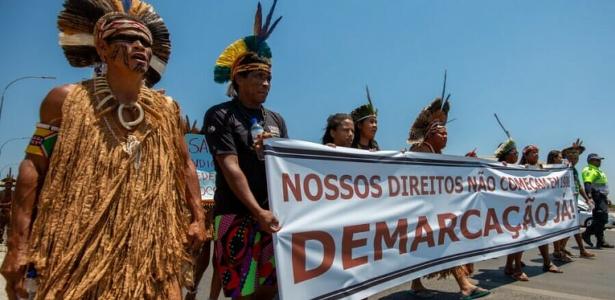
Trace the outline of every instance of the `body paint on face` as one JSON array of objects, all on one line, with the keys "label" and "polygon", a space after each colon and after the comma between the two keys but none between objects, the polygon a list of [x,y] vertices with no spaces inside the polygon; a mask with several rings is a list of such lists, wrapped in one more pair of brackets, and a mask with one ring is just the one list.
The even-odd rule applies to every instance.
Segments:
[{"label": "body paint on face", "polygon": [[[139,47],[135,46],[136,41],[131,43],[118,41],[111,44],[111,52],[109,56],[110,60],[121,60],[125,67],[132,71],[144,73],[148,70],[149,66],[149,61],[151,58],[151,49],[143,46],[140,47],[145,51],[140,51]],[[133,57],[136,55],[138,57]]]}]

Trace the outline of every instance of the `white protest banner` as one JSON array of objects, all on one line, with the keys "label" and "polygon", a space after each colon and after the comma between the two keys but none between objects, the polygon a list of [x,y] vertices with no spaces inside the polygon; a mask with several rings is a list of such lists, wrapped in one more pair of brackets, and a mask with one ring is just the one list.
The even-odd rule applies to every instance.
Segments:
[{"label": "white protest banner", "polygon": [[266,165],[270,208],[279,219],[282,228],[273,238],[280,295],[282,299],[360,299],[418,277],[448,268],[533,248],[571,235],[578,231],[578,217],[572,189],[572,171],[562,165],[536,170],[481,159],[420,153],[387,151],[373,152],[339,147],[335,148],[294,140],[273,139],[266,142]]},{"label": "white protest banner", "polygon": [[201,200],[205,201],[209,201],[213,200],[215,189],[215,180],[216,174],[213,159],[206,142],[205,135],[197,134],[186,134],[185,139],[191,158],[197,170],[197,173],[199,180],[201,195]]}]

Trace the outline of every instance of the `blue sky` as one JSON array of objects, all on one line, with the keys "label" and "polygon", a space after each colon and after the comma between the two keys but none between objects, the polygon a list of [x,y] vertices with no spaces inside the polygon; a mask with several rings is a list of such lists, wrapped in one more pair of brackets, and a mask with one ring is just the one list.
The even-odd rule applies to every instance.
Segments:
[{"label": "blue sky", "polygon": [[[285,17],[268,41],[273,53],[273,83],[266,106],[284,115],[292,138],[317,142],[321,138],[327,115],[337,112],[348,112],[365,102],[364,86],[368,83],[375,105],[379,110],[379,130],[377,139],[383,149],[400,149],[405,146],[409,126],[422,108],[440,93],[444,68],[448,70],[448,89],[452,94],[451,118],[458,119],[449,125],[449,141],[445,153],[461,155],[477,147],[480,156],[489,156],[505,137],[492,115],[497,112],[520,146],[532,143],[539,145],[543,161],[550,149],[562,149],[580,136],[588,148],[579,165],[585,165],[585,155],[593,151],[608,157],[603,164],[608,174],[615,177],[615,138],[615,103],[611,100],[614,93],[615,1],[502,1],[310,0],[279,0],[276,12]],[[30,136],[37,121],[39,103],[53,86],[91,77],[91,69],[75,69],[68,65],[57,42],[56,18],[62,1],[34,0],[2,0],[0,4],[0,31],[3,41],[0,51],[0,89],[14,78],[26,75],[54,75],[58,80],[27,80],[18,82],[7,91],[4,109],[0,122],[0,144],[10,138]],[[225,100],[225,86],[213,83],[213,67],[218,54],[231,42],[251,33],[256,0],[206,1],[201,0],[167,1],[150,1],[164,18],[170,30],[173,46],[171,59],[163,79],[158,85],[178,100],[184,112],[201,123],[203,114],[210,106]],[[7,143],[0,155],[0,175],[21,161],[27,140]],[[264,0],[263,6],[268,8],[272,1]]]}]

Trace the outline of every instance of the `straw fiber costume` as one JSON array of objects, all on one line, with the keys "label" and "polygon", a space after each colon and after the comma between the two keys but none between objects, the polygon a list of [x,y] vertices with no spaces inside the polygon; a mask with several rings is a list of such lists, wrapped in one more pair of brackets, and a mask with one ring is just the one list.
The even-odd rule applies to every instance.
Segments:
[{"label": "straw fiber costume", "polygon": [[[252,296],[265,289],[273,289],[277,285],[271,233],[266,232],[255,213],[242,201],[249,201],[252,209],[268,210],[264,162],[253,146],[255,142],[251,134],[251,127],[258,123],[270,136],[288,138],[284,119],[278,114],[263,107],[268,91],[268,83],[271,78],[271,52],[266,40],[279,22],[281,17],[272,22],[272,17],[277,1],[274,1],[266,19],[262,21],[261,6],[259,2],[256,13],[254,28],[254,34],[235,41],[222,52],[216,62],[214,73],[214,80],[219,83],[229,82],[227,95],[233,99],[211,107],[205,115],[204,130],[210,151],[215,158],[216,175],[215,214],[216,243],[214,251],[215,255],[215,266],[222,283],[224,294],[228,297]],[[248,90],[248,86],[240,86],[240,82],[249,82],[265,95],[257,101],[240,93],[244,87]],[[239,180],[230,176],[241,176],[243,186],[233,189]],[[230,166],[238,171],[234,175],[224,174]],[[223,161],[223,157],[233,157],[233,163]]]},{"label": "straw fiber costume", "polygon": [[[73,85],[61,104],[61,122],[55,126],[40,124],[26,152],[31,156],[46,157],[49,162],[40,192],[29,240],[30,254],[29,260],[38,272],[38,288],[35,299],[178,299],[181,285],[190,285],[191,259],[186,248],[188,231],[193,229],[190,217],[196,218],[190,202],[194,200],[190,172],[185,171],[192,166],[186,154],[179,108],[172,99],[142,84],[134,102],[121,102],[113,94],[110,73]],[[150,5],[138,0],[67,0],[59,17],[60,43],[70,64],[76,67],[94,66],[104,61],[114,63],[114,68],[141,60],[144,67],[130,74],[138,81],[140,75],[149,86],[158,82],[170,53],[169,33],[161,18]],[[123,59],[104,60],[99,57],[100,45],[108,45],[107,51],[125,51]],[[147,53],[138,57],[137,47]]]}]

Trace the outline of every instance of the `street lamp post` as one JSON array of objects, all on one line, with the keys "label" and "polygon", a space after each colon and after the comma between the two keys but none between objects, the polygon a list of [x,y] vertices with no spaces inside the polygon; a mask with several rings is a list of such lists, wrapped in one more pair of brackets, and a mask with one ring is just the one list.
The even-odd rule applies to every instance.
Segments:
[{"label": "street lamp post", "polygon": [[29,79],[49,79],[53,80],[57,78],[53,76],[24,76],[15,79],[7,84],[4,89],[2,93],[2,95],[0,99],[0,118],[1,120],[3,106],[5,97],[5,94],[8,88],[15,83],[22,80]]},{"label": "street lamp post", "polygon": [[2,177],[1,175],[6,168],[13,166],[16,166],[20,164],[18,162],[14,162],[14,163],[5,164],[1,169],[0,167],[0,177]]}]

